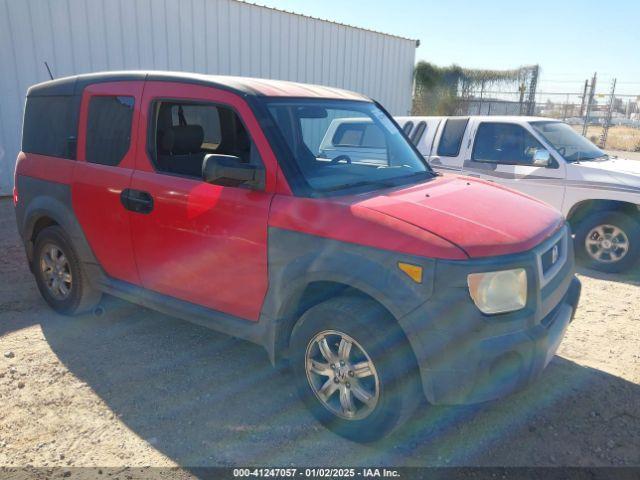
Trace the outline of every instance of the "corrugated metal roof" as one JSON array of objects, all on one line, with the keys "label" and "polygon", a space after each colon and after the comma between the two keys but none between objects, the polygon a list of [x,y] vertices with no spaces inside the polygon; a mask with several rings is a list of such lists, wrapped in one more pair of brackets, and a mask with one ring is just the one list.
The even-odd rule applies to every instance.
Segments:
[{"label": "corrugated metal roof", "polygon": [[274,11],[280,12],[320,21],[335,25],[347,27],[367,32],[378,34],[389,37],[401,39],[415,42],[419,45],[420,40],[402,36],[365,28],[353,25],[308,15],[264,5],[257,3],[244,0],[232,0],[234,1],[259,7]]}]

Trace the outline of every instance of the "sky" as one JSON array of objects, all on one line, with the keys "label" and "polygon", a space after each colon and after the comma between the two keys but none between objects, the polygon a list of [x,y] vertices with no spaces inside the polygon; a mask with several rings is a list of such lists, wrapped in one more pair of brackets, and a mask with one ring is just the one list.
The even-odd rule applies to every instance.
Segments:
[{"label": "sky", "polygon": [[529,2],[510,0],[439,0],[256,0],[249,2],[419,40],[420,46],[416,52],[416,61],[424,60],[443,66],[454,64],[469,68],[510,69],[523,65],[538,64],[542,67],[538,92],[582,92],[586,78],[598,73],[597,92],[608,93],[613,77],[617,78],[616,93],[640,96],[640,0],[538,0]]}]

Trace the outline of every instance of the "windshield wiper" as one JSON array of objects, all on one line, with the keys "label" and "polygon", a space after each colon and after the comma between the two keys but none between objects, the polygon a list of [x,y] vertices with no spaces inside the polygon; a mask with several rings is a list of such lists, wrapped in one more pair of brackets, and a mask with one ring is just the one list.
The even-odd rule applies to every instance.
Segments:
[{"label": "windshield wiper", "polygon": [[379,180],[375,180],[373,181],[365,181],[357,182],[349,184],[338,185],[338,186],[321,189],[318,190],[321,192],[332,192],[336,191],[343,190],[365,186],[376,186],[384,188],[390,188],[396,186],[394,182]]},{"label": "windshield wiper", "polygon": [[597,157],[580,158],[580,157],[574,160],[570,160],[570,163],[579,163],[583,161],[592,161],[600,159],[604,159],[607,160],[611,157],[609,155],[605,153],[606,154],[595,156]]},{"label": "windshield wiper", "polygon": [[394,177],[394,180],[406,180],[410,179],[414,177],[420,177],[424,176],[424,179],[431,178],[432,178],[439,175],[434,171],[430,171],[426,170],[422,172],[415,172],[407,175],[396,177]]},{"label": "windshield wiper", "polygon": [[371,180],[363,181],[340,185],[323,189],[318,189],[319,192],[330,192],[368,186],[387,188],[392,188],[404,184],[409,180],[415,177],[424,177],[424,179],[433,178],[437,175],[434,172],[426,170],[422,172],[416,172],[407,175],[388,178],[389,179]]}]

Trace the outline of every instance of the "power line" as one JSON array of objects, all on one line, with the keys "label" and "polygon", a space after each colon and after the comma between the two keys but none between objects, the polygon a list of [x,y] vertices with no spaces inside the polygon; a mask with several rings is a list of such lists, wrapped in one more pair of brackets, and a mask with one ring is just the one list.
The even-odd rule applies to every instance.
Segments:
[{"label": "power line", "polygon": [[[575,96],[582,97],[583,93],[578,91],[570,92],[544,92],[540,91],[536,92],[536,96],[545,95]],[[486,91],[486,90],[482,93],[485,95],[489,94],[498,95],[518,95],[521,93],[518,91]],[[615,94],[616,97],[622,97],[635,98],[640,97],[640,92],[636,94]],[[596,97],[606,97],[610,95],[610,92],[600,93],[595,92],[594,95]],[[476,91],[471,93],[477,93]]]}]

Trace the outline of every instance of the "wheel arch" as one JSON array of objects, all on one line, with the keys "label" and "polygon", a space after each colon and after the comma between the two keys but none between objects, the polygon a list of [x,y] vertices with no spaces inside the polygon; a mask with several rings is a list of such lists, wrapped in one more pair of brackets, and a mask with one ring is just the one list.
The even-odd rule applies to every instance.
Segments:
[{"label": "wheel arch", "polygon": [[45,228],[56,225],[62,229],[76,252],[81,262],[86,263],[98,263],[85,237],[81,227],[74,215],[70,202],[63,201],[56,196],[46,195],[38,195],[31,198],[18,219],[19,230],[23,240],[28,259],[30,263],[33,257],[33,249],[37,235]]},{"label": "wheel arch", "polygon": [[368,300],[374,303],[387,312],[388,318],[396,324],[401,331],[411,351],[415,365],[419,369],[414,344],[409,337],[400,318],[405,314],[388,300],[388,296],[364,282],[355,282],[351,279],[341,278],[337,275],[304,275],[299,282],[288,283],[289,293],[282,305],[276,320],[272,323],[274,327],[269,348],[273,363],[279,363],[289,356],[290,341],[294,328],[304,313],[312,307],[332,298],[340,296],[350,296]]},{"label": "wheel arch", "polygon": [[640,206],[629,202],[619,200],[597,199],[590,199],[581,201],[572,206],[567,215],[567,220],[571,226],[574,232],[579,223],[590,215],[594,213],[606,211],[612,211],[625,214],[640,222]]},{"label": "wheel arch", "polygon": [[[312,306],[335,296],[350,295],[367,298],[384,308],[408,337],[401,323],[401,319],[429,299],[433,293],[433,279],[435,271],[435,261],[429,258],[408,256],[397,252],[378,249],[270,227],[269,234],[269,286],[261,312],[268,324],[267,349],[273,362],[286,356],[291,332],[302,314]],[[423,267],[423,276],[421,282],[416,282],[398,268],[398,262],[406,262]]]},{"label": "wheel arch", "polygon": [[386,305],[377,298],[374,293],[339,280],[335,279],[318,279],[305,281],[292,290],[282,307],[279,317],[277,332],[275,339],[275,345],[276,359],[281,358],[287,354],[292,331],[302,315],[312,307],[337,296],[353,296],[369,300],[379,305],[397,322],[396,318]]},{"label": "wheel arch", "polygon": [[69,221],[65,221],[64,206],[59,203],[56,199],[50,198],[40,197],[35,199],[28,206],[24,216],[24,220],[21,226],[21,234],[26,248],[28,259],[32,261],[33,249],[36,238],[41,231],[50,226],[60,226],[63,230],[67,230],[66,226]]}]

